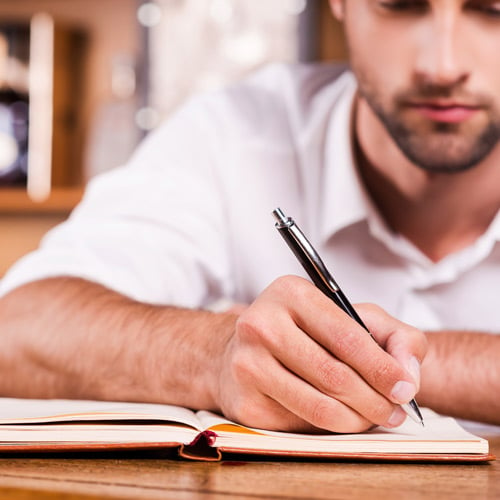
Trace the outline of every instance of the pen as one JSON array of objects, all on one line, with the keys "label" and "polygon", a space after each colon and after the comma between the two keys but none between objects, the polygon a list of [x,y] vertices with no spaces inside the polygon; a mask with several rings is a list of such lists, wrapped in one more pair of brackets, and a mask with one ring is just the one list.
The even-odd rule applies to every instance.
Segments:
[{"label": "pen", "polygon": [[[315,285],[340,308],[345,312],[367,331],[374,340],[375,340],[364,323],[331,275],[317,252],[291,217],[287,217],[280,208],[276,208],[272,213],[276,220],[275,226],[303,267]],[[416,422],[424,425],[423,419],[417,403],[413,398],[409,403],[401,405],[405,412]]]}]

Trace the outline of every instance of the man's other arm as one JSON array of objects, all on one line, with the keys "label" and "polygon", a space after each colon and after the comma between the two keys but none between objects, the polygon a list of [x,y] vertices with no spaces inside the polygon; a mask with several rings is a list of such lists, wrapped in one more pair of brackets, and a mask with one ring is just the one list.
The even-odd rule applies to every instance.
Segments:
[{"label": "man's other arm", "polygon": [[429,350],[422,366],[421,390],[417,397],[420,405],[431,407],[441,413],[462,418],[500,424],[500,346],[500,335],[475,332],[447,331],[427,333]]}]

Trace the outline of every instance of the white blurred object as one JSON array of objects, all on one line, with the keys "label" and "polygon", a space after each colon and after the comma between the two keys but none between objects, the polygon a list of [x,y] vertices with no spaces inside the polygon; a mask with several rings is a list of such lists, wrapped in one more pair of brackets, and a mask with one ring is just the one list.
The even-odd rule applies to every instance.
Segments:
[{"label": "white blurred object", "polygon": [[43,13],[37,13],[32,18],[30,25],[30,55],[29,78],[29,139],[27,189],[28,194],[34,201],[42,201],[50,195],[51,187],[52,148],[53,86],[54,42],[54,21],[50,15]]},{"label": "white blurred object", "polygon": [[307,1],[305,0],[288,0],[288,2],[285,6],[286,11],[293,15],[298,15],[304,12],[307,6]]},{"label": "white blurred object", "polygon": [[274,61],[298,61],[298,47],[297,34],[298,16],[305,7],[305,3],[298,0],[275,0],[271,2],[240,0],[156,0],[156,4],[162,11],[161,22],[149,31],[150,59],[151,63],[149,105],[159,113],[159,122],[190,95],[199,91],[214,90],[238,80],[258,67]]},{"label": "white blurred object", "polygon": [[112,61],[111,76],[111,82],[112,92],[115,97],[119,99],[127,99],[132,98],[136,90],[136,75],[133,62],[130,58],[125,57],[117,57]]},{"label": "white blurred object", "polygon": [[143,107],[138,110],[135,117],[136,123],[141,130],[148,131],[154,129],[159,123],[160,117],[158,112],[154,108],[148,107]]},{"label": "white blurred object", "polygon": [[159,24],[161,20],[162,16],[162,11],[160,7],[154,2],[146,2],[139,7],[137,11],[137,17],[140,24],[146,27],[153,27]]},{"label": "white blurred object", "polygon": [[212,0],[209,11],[210,17],[216,22],[221,24],[225,24],[231,21],[233,17],[234,13],[234,7],[232,3],[228,0]]},{"label": "white blurred object", "polygon": [[19,150],[16,140],[10,135],[0,130],[0,173],[14,163],[17,157]]},{"label": "white blurred object", "polygon": [[246,32],[239,36],[226,39],[223,44],[223,53],[228,59],[243,67],[253,66],[264,61],[267,54],[267,45],[263,36],[256,32]]}]

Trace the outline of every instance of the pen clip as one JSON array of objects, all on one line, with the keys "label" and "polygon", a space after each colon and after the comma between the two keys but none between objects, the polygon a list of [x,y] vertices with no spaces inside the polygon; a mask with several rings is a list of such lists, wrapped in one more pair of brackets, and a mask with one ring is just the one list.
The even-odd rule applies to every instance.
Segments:
[{"label": "pen clip", "polygon": [[287,217],[279,207],[272,212],[277,221],[274,226],[281,232],[286,231],[292,240],[285,238],[287,243],[313,281],[315,285],[329,295],[327,291],[336,294],[341,290],[329,272],[319,255],[303,233],[291,217]]}]

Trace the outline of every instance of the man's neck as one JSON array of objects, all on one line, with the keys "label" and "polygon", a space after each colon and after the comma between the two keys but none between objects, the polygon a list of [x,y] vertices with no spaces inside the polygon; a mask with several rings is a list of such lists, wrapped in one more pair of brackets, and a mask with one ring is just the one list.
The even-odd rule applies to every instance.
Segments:
[{"label": "man's neck", "polygon": [[[380,123],[371,113],[360,104],[357,110],[356,136],[357,140],[357,157],[360,173],[371,197],[389,226],[393,231],[402,235],[410,241],[433,261],[438,261],[450,254],[468,246],[484,233],[500,208],[500,145],[493,151],[484,162],[467,171],[458,173],[428,173],[412,164],[399,150]],[[363,120],[361,128],[359,120]]]}]

